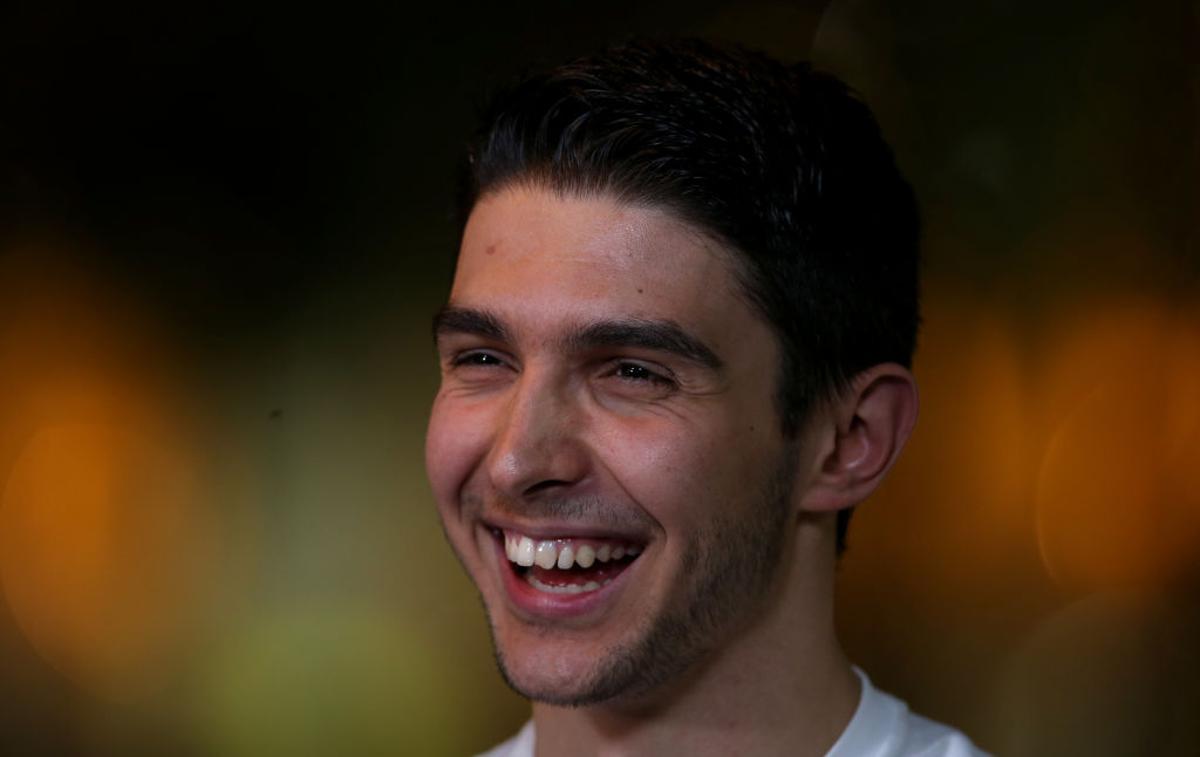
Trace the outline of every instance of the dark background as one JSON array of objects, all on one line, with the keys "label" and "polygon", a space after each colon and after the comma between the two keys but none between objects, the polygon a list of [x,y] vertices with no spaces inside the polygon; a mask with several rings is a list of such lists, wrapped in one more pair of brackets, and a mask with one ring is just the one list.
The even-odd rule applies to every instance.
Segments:
[{"label": "dark background", "polygon": [[1007,754],[1171,754],[1191,751],[1197,739],[1200,515],[1200,254],[1196,245],[1200,31],[1194,2],[649,2],[401,5],[7,4],[0,12],[0,522],[0,751],[7,753],[461,753],[484,748],[520,725],[525,706],[498,683],[473,593],[442,543],[421,463],[425,414],[437,380],[427,326],[449,283],[454,172],[479,103],[516,73],[637,34],[689,34],[742,42],[788,60],[808,59],[845,77],[874,108],[921,200],[926,224],[926,328],[917,367],[925,405],[917,436],[883,492],[856,517],[839,584],[842,632],[853,659],[919,711],[965,728],[983,747]]}]

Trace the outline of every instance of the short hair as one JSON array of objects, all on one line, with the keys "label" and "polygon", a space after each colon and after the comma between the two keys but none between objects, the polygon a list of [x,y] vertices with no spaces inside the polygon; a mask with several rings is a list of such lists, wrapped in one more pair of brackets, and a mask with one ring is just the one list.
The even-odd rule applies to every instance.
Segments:
[{"label": "short hair", "polygon": [[[742,292],[778,337],[782,356],[776,398],[783,435],[794,439],[816,403],[841,391],[856,374],[878,363],[895,362],[911,368],[919,320],[919,219],[915,197],[868,107],[841,81],[806,64],[786,65],[760,53],[696,40],[656,41],[639,39],[525,78],[490,101],[468,150],[458,207],[462,225],[480,197],[523,183],[574,196],[607,195],[628,203],[663,208],[734,250]],[[837,518],[837,550],[843,552],[850,510],[842,510]]]}]

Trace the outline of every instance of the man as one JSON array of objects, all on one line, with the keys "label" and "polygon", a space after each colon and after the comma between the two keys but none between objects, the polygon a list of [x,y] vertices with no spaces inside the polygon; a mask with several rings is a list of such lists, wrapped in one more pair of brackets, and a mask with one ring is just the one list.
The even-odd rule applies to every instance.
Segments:
[{"label": "man", "polygon": [[513,688],[533,701],[533,721],[494,755],[705,754],[963,755],[977,753],[963,735],[909,713],[847,662],[835,637],[832,601],[835,565],[851,508],[878,487],[917,420],[917,388],[909,370],[917,325],[917,220],[914,200],[869,112],[837,81],[803,66],[787,67],[754,53],[683,42],[629,44],[529,79],[495,101],[471,150],[463,209],[466,218],[452,292],[434,327],[443,375],[427,437],[427,466],[447,538],[482,595],[501,672]]}]

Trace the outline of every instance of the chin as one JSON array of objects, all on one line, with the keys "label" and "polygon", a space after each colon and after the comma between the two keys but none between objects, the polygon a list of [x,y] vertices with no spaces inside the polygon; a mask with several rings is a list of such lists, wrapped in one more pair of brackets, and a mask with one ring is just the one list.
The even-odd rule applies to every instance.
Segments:
[{"label": "chin", "polygon": [[516,672],[501,660],[500,665],[501,673],[507,684],[516,692],[532,702],[561,707],[580,707],[599,704],[611,698],[608,693],[598,691],[586,681],[561,677],[555,674],[547,675],[540,671]]},{"label": "chin", "polygon": [[597,650],[587,642],[552,638],[554,631],[545,634],[523,629],[502,636],[493,629],[493,640],[499,671],[510,688],[531,701],[557,706],[574,707],[598,704],[620,695],[628,686],[629,680],[614,680],[613,674],[623,667],[620,661],[627,655],[608,649]]},{"label": "chin", "polygon": [[561,707],[580,707],[611,703],[639,701],[673,679],[677,678],[703,658],[708,647],[688,630],[694,630],[693,619],[685,613],[668,613],[638,628],[630,629],[620,638],[601,642],[561,636],[561,631],[539,629],[516,623],[516,627],[500,628],[489,622],[499,671],[510,688],[531,701]]}]

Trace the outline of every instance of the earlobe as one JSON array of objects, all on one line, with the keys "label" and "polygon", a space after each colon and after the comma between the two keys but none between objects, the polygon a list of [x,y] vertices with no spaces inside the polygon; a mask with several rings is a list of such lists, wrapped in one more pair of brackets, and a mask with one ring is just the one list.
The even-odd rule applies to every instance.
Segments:
[{"label": "earlobe", "polygon": [[888,363],[875,366],[856,376],[847,389],[830,407],[821,427],[816,431],[819,447],[808,486],[801,501],[801,508],[810,511],[834,511],[857,505],[878,487],[895,461],[911,433],[918,415],[919,401],[916,381],[909,370],[897,364]]}]

